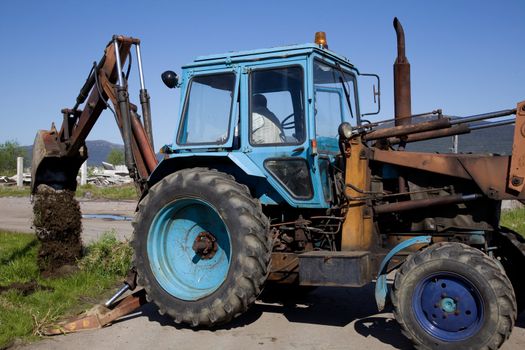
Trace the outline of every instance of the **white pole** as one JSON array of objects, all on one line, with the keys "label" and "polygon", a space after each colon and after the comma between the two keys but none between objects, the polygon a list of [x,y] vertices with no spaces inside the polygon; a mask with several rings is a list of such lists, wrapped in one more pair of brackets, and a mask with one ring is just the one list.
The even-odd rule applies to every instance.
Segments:
[{"label": "white pole", "polygon": [[81,169],[81,179],[80,184],[82,185],[86,185],[87,183],[87,161],[86,161],[82,164]]},{"label": "white pole", "polygon": [[23,157],[17,157],[17,178],[16,176],[17,182],[17,186],[19,187],[23,187]]},{"label": "white pole", "polygon": [[458,148],[459,146],[458,141],[459,143],[459,135],[454,135],[453,138],[453,145],[452,149],[453,153],[457,154],[459,152]]}]

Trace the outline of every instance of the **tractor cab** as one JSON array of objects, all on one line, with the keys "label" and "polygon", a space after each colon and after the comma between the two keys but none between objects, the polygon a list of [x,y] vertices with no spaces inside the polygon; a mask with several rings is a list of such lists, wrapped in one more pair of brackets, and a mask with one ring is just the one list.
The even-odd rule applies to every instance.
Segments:
[{"label": "tractor cab", "polygon": [[339,152],[337,129],[341,123],[360,124],[360,114],[356,78],[359,73],[347,59],[328,50],[326,45],[321,43],[300,45],[199,57],[193,62],[183,67],[181,83],[181,113],[174,143],[169,146],[172,158],[193,157],[213,158],[214,167],[223,161],[216,157],[228,158],[234,164],[233,169],[221,169],[238,176],[257,177],[261,183],[259,197],[263,204],[279,204],[286,202],[294,207],[329,208],[334,199],[330,166]]}]

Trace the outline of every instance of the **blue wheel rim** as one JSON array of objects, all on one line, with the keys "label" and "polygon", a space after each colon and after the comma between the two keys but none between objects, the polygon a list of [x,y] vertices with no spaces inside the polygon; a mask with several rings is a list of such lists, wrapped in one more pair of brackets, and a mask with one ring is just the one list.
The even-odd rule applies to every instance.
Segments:
[{"label": "blue wheel rim", "polygon": [[[229,232],[218,212],[208,203],[202,200],[193,198],[183,198],[168,204],[157,213],[150,227],[147,240],[147,250],[150,267],[157,281],[164,290],[171,295],[182,300],[193,301],[209,295],[218,289],[227,277],[231,260],[231,241]],[[210,234],[216,239],[217,247],[216,253],[210,259],[204,259],[193,250],[193,245],[196,238],[202,231]]]},{"label": "blue wheel rim", "polygon": [[425,332],[442,341],[461,341],[474,335],[481,328],[484,318],[484,301],[476,287],[469,281],[460,275],[450,272],[440,272],[428,276],[417,283],[413,296],[412,303],[415,317]]}]

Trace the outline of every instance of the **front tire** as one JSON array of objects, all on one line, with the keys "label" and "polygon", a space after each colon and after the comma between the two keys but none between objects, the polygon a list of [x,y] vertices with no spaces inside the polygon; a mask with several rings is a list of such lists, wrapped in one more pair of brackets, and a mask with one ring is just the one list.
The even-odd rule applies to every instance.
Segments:
[{"label": "front tire", "polygon": [[153,186],[139,205],[139,210],[134,221],[134,236],[132,244],[134,249],[134,261],[138,274],[138,282],[145,287],[148,298],[158,305],[160,313],[170,315],[178,323],[184,323],[193,326],[211,326],[227,322],[246,311],[260,293],[269,271],[271,243],[268,220],[262,213],[260,203],[251,197],[247,187],[238,183],[229,175],[205,168],[194,168],[179,171],[168,176]]},{"label": "front tire", "polygon": [[414,344],[417,349],[498,349],[509,336],[516,318],[516,301],[511,283],[497,263],[492,259],[478,250],[463,244],[455,243],[437,243],[422,251],[411,255],[397,272],[392,293],[392,299],[394,306],[394,314],[404,333]]}]

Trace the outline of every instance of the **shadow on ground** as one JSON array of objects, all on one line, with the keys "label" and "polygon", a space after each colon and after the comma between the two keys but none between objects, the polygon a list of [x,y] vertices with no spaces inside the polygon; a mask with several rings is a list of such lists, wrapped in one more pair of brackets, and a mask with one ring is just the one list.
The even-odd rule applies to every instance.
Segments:
[{"label": "shadow on ground", "polygon": [[[337,327],[344,327],[354,322],[353,329],[363,337],[373,337],[384,343],[399,349],[410,349],[412,344],[403,336],[397,323],[389,312],[378,314],[374,299],[373,286],[370,285],[362,288],[340,288],[320,287],[309,293],[298,291],[296,295],[288,293],[279,294],[273,293],[264,293],[258,301],[247,312],[226,325],[216,327],[211,331],[226,330],[245,327],[255,322],[265,313],[275,313],[282,314],[290,323],[316,324]],[[163,326],[170,326],[179,329],[188,329],[189,327],[175,324],[171,317],[159,315],[157,306],[151,303],[142,307],[138,313],[129,316],[125,319],[137,317],[146,317],[151,321],[156,322]],[[190,328],[197,331],[200,329]]]}]

